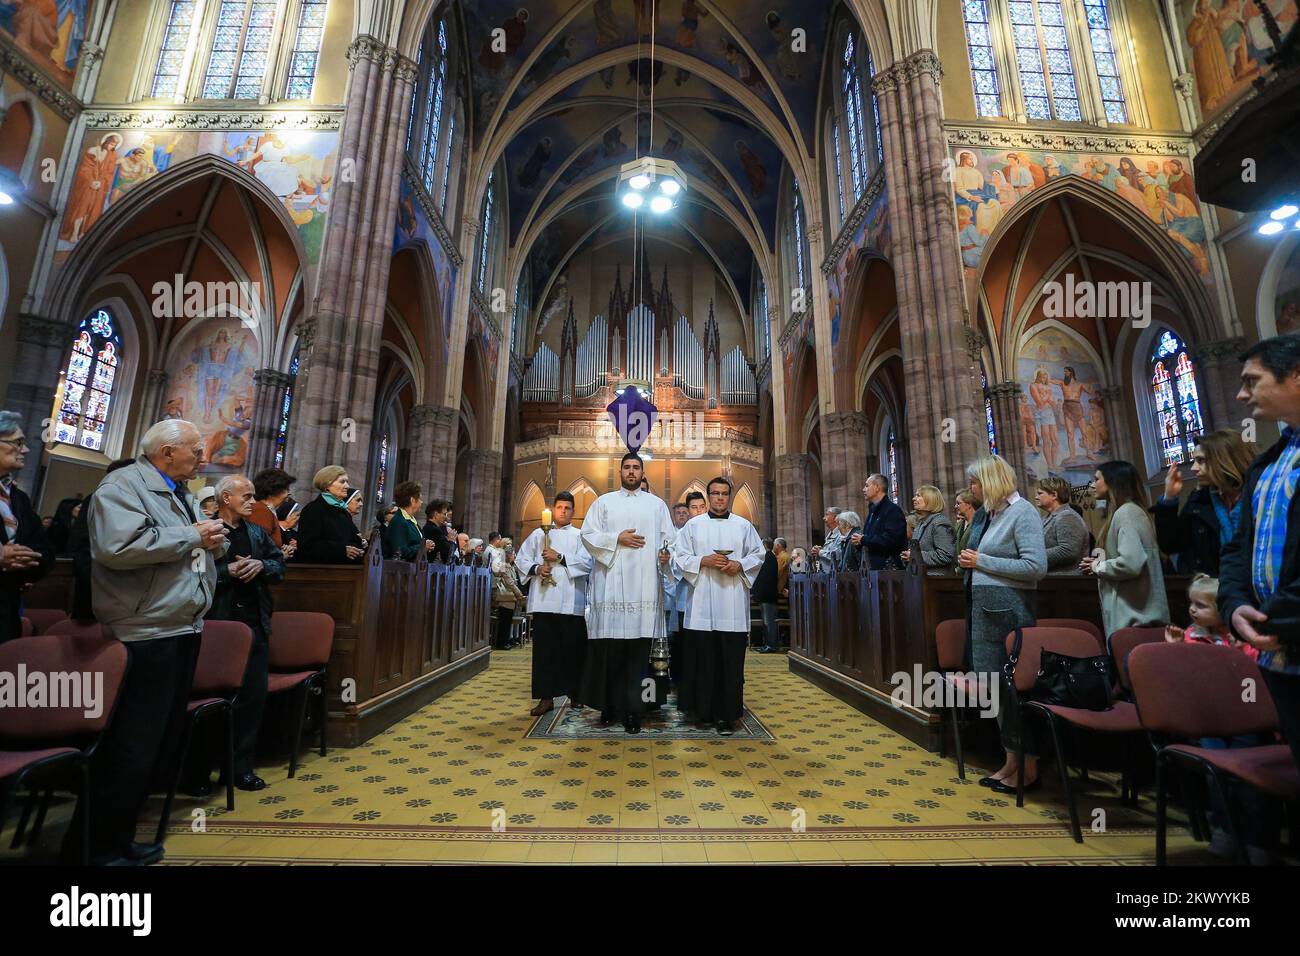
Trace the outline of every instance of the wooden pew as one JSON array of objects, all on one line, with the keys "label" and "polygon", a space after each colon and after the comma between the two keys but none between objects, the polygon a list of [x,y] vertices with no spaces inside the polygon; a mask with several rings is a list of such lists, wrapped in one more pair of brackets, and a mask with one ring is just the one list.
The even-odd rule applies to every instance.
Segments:
[{"label": "wooden pew", "polygon": [[[277,611],[315,611],[329,614],[335,621],[333,652],[328,666],[329,686],[328,742],[334,746],[357,746],[488,666],[490,651],[491,605],[491,571],[485,566],[451,566],[428,562],[422,554],[418,562],[385,561],[376,537],[362,565],[331,565],[288,562],[285,580],[272,588]],[[61,558],[49,574],[24,594],[25,606],[69,609],[73,599],[72,561]]]},{"label": "wooden pew", "polygon": [[[939,712],[909,705],[896,706],[890,695],[896,686],[890,679],[898,671],[912,675],[918,663],[924,673],[937,670],[935,632],[940,621],[965,617],[963,578],[954,572],[922,573],[918,566],[901,571],[790,574],[791,645],[788,657],[790,670],[933,752],[939,749],[941,726]],[[1079,574],[1053,574],[1039,583],[1038,618],[1076,618],[1102,625],[1096,579]],[[1174,623],[1186,624],[1188,577],[1167,575],[1165,581]]]}]

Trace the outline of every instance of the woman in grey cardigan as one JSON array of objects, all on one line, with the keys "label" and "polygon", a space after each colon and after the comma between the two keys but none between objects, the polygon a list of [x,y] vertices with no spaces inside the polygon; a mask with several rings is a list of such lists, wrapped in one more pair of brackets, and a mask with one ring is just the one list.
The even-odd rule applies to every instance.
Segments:
[{"label": "woman in grey cardigan", "polygon": [[[1015,628],[1031,626],[1036,622],[1036,587],[1047,572],[1047,559],[1041,520],[1036,508],[1017,493],[1013,471],[1002,457],[994,455],[979,460],[966,471],[974,492],[982,498],[989,518],[976,550],[966,549],[958,555],[958,566],[972,570],[970,629],[973,668],[993,684],[1000,696],[997,717],[1006,754],[1003,767],[979,783],[1001,793],[1014,793],[1019,766],[1017,755],[1016,719],[1001,696],[1001,670],[1007,661],[1006,638]],[[1026,790],[1039,787],[1036,745],[1026,732],[1025,747],[1024,783]]]},{"label": "woman in grey cardigan", "polygon": [[1083,519],[1069,504],[1071,489],[1069,482],[1059,477],[1053,476],[1038,480],[1035,501],[1044,514],[1042,519],[1048,562],[1048,571],[1076,573],[1088,549],[1089,531]]},{"label": "woman in grey cardigan", "polygon": [[912,501],[918,520],[911,534],[911,548],[901,554],[904,566],[911,560],[917,560],[927,569],[951,569],[956,559],[956,532],[946,513],[946,502],[941,491],[933,485],[922,485],[915,492]]},{"label": "woman in grey cardigan", "polygon": [[1098,500],[1105,500],[1109,516],[1099,536],[1100,552],[1083,559],[1080,569],[1097,576],[1104,633],[1108,636],[1123,628],[1168,623],[1170,615],[1160,556],[1151,519],[1148,515],[1146,498],[1136,468],[1127,461],[1109,461],[1098,467],[1092,484]]}]

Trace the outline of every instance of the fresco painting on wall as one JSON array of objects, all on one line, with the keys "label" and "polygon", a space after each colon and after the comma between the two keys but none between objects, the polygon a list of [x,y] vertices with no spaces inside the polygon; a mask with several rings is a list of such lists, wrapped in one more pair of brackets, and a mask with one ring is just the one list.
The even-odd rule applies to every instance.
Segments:
[{"label": "fresco painting on wall", "polygon": [[[1250,87],[1254,81],[1270,72],[1271,67],[1267,60],[1276,45],[1268,24],[1256,0],[1180,0],[1180,19],[1204,120],[1208,119],[1233,102]],[[1279,36],[1285,37],[1298,21],[1296,0],[1264,0],[1276,23]]]},{"label": "fresco painting on wall", "polygon": [[1085,350],[1074,338],[1057,328],[1047,327],[1036,333],[1022,347],[1016,363],[1016,376],[1022,390],[1019,402],[1019,420],[1026,450],[1027,477],[1030,482],[1052,475],[1066,478],[1075,486],[1091,481],[1096,466],[1111,457],[1110,438],[1097,368]]},{"label": "fresco painting on wall", "polygon": [[422,242],[426,245],[431,257],[437,296],[443,321],[443,343],[444,361],[448,359],[452,320],[451,297],[454,286],[456,270],[442,245],[429,225],[408,181],[403,176],[399,189],[398,211],[395,225],[394,252],[413,244]]},{"label": "fresco painting on wall", "polygon": [[961,252],[967,278],[973,278],[983,257],[987,240],[1012,205],[1056,179],[1073,175],[1093,182],[1125,199],[1146,216],[1188,256],[1199,275],[1208,283],[1211,279],[1207,249],[1207,235],[1188,160],[1184,157],[1130,156],[961,147],[953,150],[953,183]]},{"label": "fresco painting on wall", "polygon": [[239,470],[246,461],[249,438],[253,423],[255,388],[253,378],[259,352],[255,334],[236,319],[205,320],[174,360],[180,370],[169,377],[164,408],[164,417],[190,420],[202,434],[206,461],[204,473],[229,473]]},{"label": "fresco painting on wall", "polygon": [[92,6],[91,0],[0,0],[0,30],[14,39],[15,45],[60,84],[70,88],[74,80]]},{"label": "fresco painting on wall", "polygon": [[61,225],[55,259],[62,262],[108,208],[143,183],[165,172],[175,164],[199,155],[215,155],[229,161],[264,184],[280,200],[297,229],[309,262],[318,263],[330,203],[338,140],[335,132],[244,131],[234,132],[171,132],[144,130],[107,131],[90,129],[86,134]]}]

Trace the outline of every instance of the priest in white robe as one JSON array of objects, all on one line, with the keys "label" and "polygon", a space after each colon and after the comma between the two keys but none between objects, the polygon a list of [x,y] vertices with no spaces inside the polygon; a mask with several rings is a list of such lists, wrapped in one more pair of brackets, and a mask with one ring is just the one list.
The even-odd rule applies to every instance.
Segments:
[{"label": "priest in white robe", "polygon": [[[531,691],[539,702],[529,713],[539,716],[554,708],[555,697],[568,696],[571,705],[576,705],[586,652],[587,636],[585,613],[592,558],[582,542],[580,532],[572,523],[575,505],[573,495],[567,491],[556,494],[552,507],[552,527],[548,537],[541,527],[534,530],[520,547],[515,565],[529,582],[527,609],[530,616],[533,649]],[[544,547],[544,537],[549,539],[549,547]]]},{"label": "priest in white robe", "polygon": [[582,541],[594,560],[590,585],[587,653],[579,701],[601,710],[602,722],[609,723],[621,718],[628,733],[639,733],[646,704],[655,700],[654,685],[645,685],[651,640],[664,635],[662,566],[667,564],[675,532],[666,503],[642,489],[643,463],[637,455],[629,453],[620,462],[620,490],[603,495],[588,509],[581,531]]},{"label": "priest in white robe", "polygon": [[721,735],[730,735],[743,712],[744,659],[750,630],[750,590],[764,561],[765,551],[753,524],[730,511],[731,482],[720,476],[708,484],[708,513],[692,518],[677,535],[672,559],[692,586],[684,621],[683,640],[690,643],[690,707],[698,722],[714,724]]}]

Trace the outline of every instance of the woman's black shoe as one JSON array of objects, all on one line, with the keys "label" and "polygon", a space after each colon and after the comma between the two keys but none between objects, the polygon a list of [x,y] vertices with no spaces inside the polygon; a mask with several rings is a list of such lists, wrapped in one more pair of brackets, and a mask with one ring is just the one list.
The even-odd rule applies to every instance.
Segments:
[{"label": "woman's black shoe", "polygon": [[[1017,794],[1017,789],[1014,784],[1008,785],[1006,782],[1000,781],[992,785],[991,789],[995,792],[1006,794]],[[1041,779],[1036,779],[1032,782],[1024,785],[1024,792],[1028,793],[1040,789],[1042,785]]]},{"label": "woman's black shoe", "polygon": [[637,734],[641,732],[641,721],[639,715],[627,715],[624,719],[623,724],[626,732],[630,734]]},{"label": "woman's black shoe", "polygon": [[979,786],[992,788],[999,784],[1001,781],[991,776],[986,776],[979,779],[978,784]]}]

